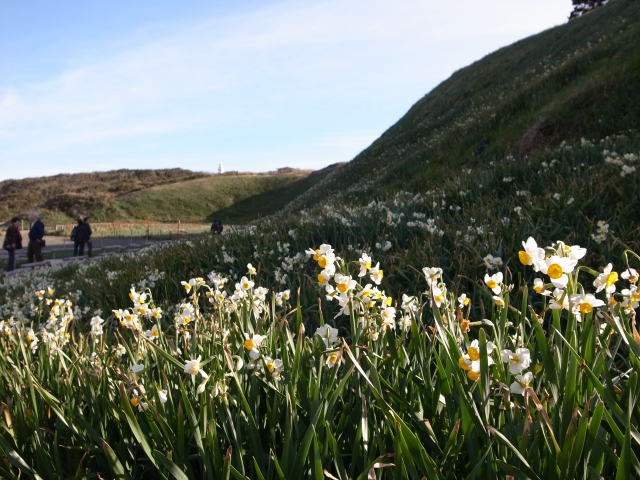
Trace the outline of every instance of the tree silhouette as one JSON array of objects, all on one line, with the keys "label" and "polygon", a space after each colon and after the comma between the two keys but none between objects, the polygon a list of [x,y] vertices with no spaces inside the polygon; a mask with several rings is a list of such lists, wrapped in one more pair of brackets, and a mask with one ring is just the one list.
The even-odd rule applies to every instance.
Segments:
[{"label": "tree silhouette", "polygon": [[570,15],[569,19],[577,18],[590,11],[603,5],[607,4],[609,0],[572,0],[574,8]]}]

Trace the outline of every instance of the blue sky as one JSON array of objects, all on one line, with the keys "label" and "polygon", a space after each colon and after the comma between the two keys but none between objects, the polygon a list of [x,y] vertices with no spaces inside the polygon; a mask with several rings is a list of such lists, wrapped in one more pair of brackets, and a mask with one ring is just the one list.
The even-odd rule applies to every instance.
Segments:
[{"label": "blue sky", "polygon": [[126,168],[184,168],[214,172],[221,161],[225,170],[264,171],[281,167],[316,168],[351,159],[397,120],[426,93],[454,72],[500,47],[565,21],[571,9],[571,0],[436,0],[196,1],[80,1],[0,0],[0,179]]}]

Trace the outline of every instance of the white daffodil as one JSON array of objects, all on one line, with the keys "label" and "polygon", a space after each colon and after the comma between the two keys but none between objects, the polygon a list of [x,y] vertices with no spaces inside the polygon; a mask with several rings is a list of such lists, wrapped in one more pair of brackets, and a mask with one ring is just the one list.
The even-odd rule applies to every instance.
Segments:
[{"label": "white daffodil", "polygon": [[362,253],[361,258],[360,256],[359,262],[360,270],[358,276],[361,277],[365,276],[368,270],[371,269],[372,259],[367,253]]},{"label": "white daffodil", "polygon": [[334,280],[336,284],[336,289],[342,294],[344,294],[356,287],[357,282],[350,277],[352,276],[347,276],[337,273],[335,273]]},{"label": "white daffodil", "polygon": [[91,320],[90,322],[91,330],[91,334],[94,338],[94,342],[98,342],[98,337],[102,335],[103,333],[103,328],[104,320],[102,319],[98,316],[94,316]]},{"label": "white daffodil", "polygon": [[187,282],[185,281],[181,281],[181,286],[182,284],[184,288],[186,293],[189,294],[193,287],[196,286],[197,282],[195,278],[192,279],[191,279]]},{"label": "white daffodil", "polygon": [[540,248],[533,237],[529,237],[526,242],[522,242],[524,250],[519,251],[518,255],[520,260],[523,265],[529,265],[533,266],[534,271],[540,271],[541,265],[545,257],[545,253],[544,249]]},{"label": "white daffodil", "polygon": [[336,345],[339,341],[338,333],[338,329],[332,327],[326,324],[321,326],[316,329],[315,335],[320,336],[325,344],[325,348],[330,348]]},{"label": "white daffodil", "polygon": [[[467,351],[467,353],[462,355],[459,359],[458,363],[460,367],[467,371],[467,375],[471,380],[476,381],[480,378],[481,365],[480,364],[480,352],[479,341],[477,340],[473,340]],[[487,360],[488,367],[495,363],[491,357],[491,354],[495,348],[495,343],[488,341],[490,342],[486,342]]]},{"label": "white daffodil", "polygon": [[605,290],[609,294],[615,292],[616,288],[615,284],[618,279],[618,275],[616,271],[612,271],[613,266],[610,262],[604,269],[602,273],[594,280],[593,284],[596,288],[596,293]]},{"label": "white daffodil", "polygon": [[493,299],[495,304],[499,309],[504,307],[505,305],[504,299],[503,298],[496,295],[491,298]]},{"label": "white daffodil", "polygon": [[458,300],[458,306],[461,308],[463,308],[469,305],[470,303],[470,298],[467,297],[466,293],[463,293],[462,295],[458,297],[457,302]]},{"label": "white daffodil", "polygon": [[442,304],[446,302],[446,299],[444,293],[442,289],[434,285],[432,285],[432,287],[429,293],[433,301],[436,305],[439,308]]},{"label": "white daffodil", "polygon": [[326,284],[335,274],[335,265],[331,264],[325,268],[318,274],[317,278],[319,283],[322,285]]},{"label": "white daffodil", "polygon": [[249,352],[249,356],[252,360],[256,360],[260,357],[260,353],[258,349],[259,346],[266,337],[258,334],[250,335],[248,333],[244,333],[245,339],[243,344],[244,348]]},{"label": "white daffodil", "polygon": [[281,376],[281,372],[284,370],[283,361],[279,359],[275,359],[275,360],[267,356],[263,357],[265,367],[270,373],[272,377],[276,380],[280,380]]},{"label": "white daffodil", "polygon": [[518,374],[528,367],[531,363],[531,358],[530,351],[525,348],[517,348],[515,352],[513,352],[510,350],[506,349],[501,352],[503,362],[509,364],[509,371],[513,374]]},{"label": "white daffodil", "polygon": [[514,378],[517,380],[510,385],[510,391],[515,394],[524,395],[524,391],[530,385],[533,380],[533,373],[527,372],[523,375],[518,375]]},{"label": "white daffodil", "polygon": [[209,377],[207,373],[203,371],[200,367],[201,356],[198,356],[198,358],[194,360],[189,360],[185,363],[184,370],[184,374],[189,374],[194,376],[200,373],[202,377],[206,379]]},{"label": "white daffodil", "polygon": [[484,280],[486,285],[498,296],[501,292],[501,288],[500,284],[502,283],[503,279],[503,273],[499,272],[491,276],[485,274]]},{"label": "white daffodil", "polygon": [[629,282],[634,284],[638,282],[639,278],[639,274],[636,270],[632,268],[629,268],[622,272],[620,276],[624,279],[629,281]]},{"label": "white daffodil", "polygon": [[487,268],[493,268],[494,266],[494,259],[493,255],[489,254],[488,254],[483,258],[483,262]]},{"label": "white daffodil", "polygon": [[379,268],[379,264],[378,262],[376,266],[371,268],[369,272],[371,280],[372,281],[377,285],[381,283],[383,276],[383,270]]},{"label": "white daffodil", "polygon": [[551,295],[552,292],[546,289],[546,286],[543,280],[539,278],[535,278],[537,279],[534,279],[533,289],[539,294],[544,295],[542,296],[547,296]]},{"label": "white daffodil", "polygon": [[432,268],[428,267],[424,267],[422,270],[429,285],[429,287],[436,284],[438,279],[441,278],[443,271],[441,268],[434,267]]},{"label": "white daffodil", "polygon": [[143,332],[146,338],[150,340],[150,341],[154,341],[159,337],[160,333],[159,327],[155,326],[150,329],[146,331]]},{"label": "white daffodil", "polygon": [[381,329],[382,331],[391,330],[395,329],[395,325],[396,309],[393,307],[388,306],[381,309],[382,324]]},{"label": "white daffodil", "polygon": [[565,288],[568,282],[568,278],[567,274],[572,273],[578,261],[567,257],[561,257],[554,255],[545,260],[541,265],[541,269],[542,273],[547,275],[550,277],[551,281],[556,288]]},{"label": "white daffodil", "polygon": [[549,308],[556,310],[560,310],[565,309],[569,310],[570,305],[569,303],[569,299],[564,290],[557,288],[552,293],[553,298],[551,299],[549,304]]},{"label": "white daffodil", "polygon": [[257,271],[256,270],[252,265],[253,264],[249,263],[247,265],[247,274],[251,276],[256,275]]},{"label": "white daffodil", "polygon": [[148,403],[144,402],[140,397],[138,392],[135,388],[132,393],[132,397],[130,401],[130,402],[133,406],[138,408],[139,411],[144,411],[148,409]]},{"label": "white daffodil", "polygon": [[253,288],[255,283],[251,280],[250,280],[245,276],[243,276],[240,281],[240,282],[236,284],[236,290],[240,289],[244,291],[248,291],[252,289]]},{"label": "white daffodil", "polygon": [[329,368],[333,368],[334,366],[339,365],[344,362],[344,358],[340,355],[340,352],[333,352],[328,354],[325,361],[325,365]]},{"label": "white daffodil", "polygon": [[166,403],[168,398],[167,395],[167,390],[159,390],[158,392],[158,396],[161,403],[162,404]]},{"label": "white daffodil", "polygon": [[576,317],[577,321],[581,321],[582,315],[588,314],[592,312],[594,308],[604,306],[605,302],[597,298],[591,294],[575,294],[570,296],[570,301],[571,309]]},{"label": "white daffodil", "polygon": [[640,306],[640,293],[636,285],[632,285],[629,289],[623,289],[621,292],[623,299],[622,306],[628,314]]},{"label": "white daffodil", "polygon": [[402,310],[408,313],[413,313],[417,312],[418,308],[417,303],[417,299],[413,296],[409,296],[405,294],[403,294],[402,300],[402,304],[401,306]]},{"label": "white daffodil", "polygon": [[574,245],[570,246],[561,241],[557,241],[558,246],[557,251],[559,256],[564,256],[569,258],[577,262],[579,260],[585,256],[587,252],[587,249],[579,246],[580,245]]}]

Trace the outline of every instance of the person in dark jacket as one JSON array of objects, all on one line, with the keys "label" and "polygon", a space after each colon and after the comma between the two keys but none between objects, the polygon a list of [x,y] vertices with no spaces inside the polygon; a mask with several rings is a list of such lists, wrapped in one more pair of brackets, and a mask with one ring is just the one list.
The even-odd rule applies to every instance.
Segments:
[{"label": "person in dark jacket", "polygon": [[83,256],[86,242],[90,239],[89,227],[82,219],[78,219],[78,224],[74,228],[72,235],[74,242],[74,256]]},{"label": "person in dark jacket", "polygon": [[84,219],[84,223],[87,229],[88,237],[87,242],[87,246],[88,252],[87,250],[88,257],[92,257],[92,239],[91,241],[92,230],[90,225],[88,221],[90,217],[85,217]]},{"label": "person in dark jacket", "polygon": [[28,236],[29,240],[27,252],[28,262],[33,263],[35,257],[36,261],[41,262],[43,259],[41,251],[44,240],[45,230],[43,222],[40,220],[38,211],[32,211],[29,216],[31,224]]},{"label": "person in dark jacket", "polygon": [[7,250],[8,254],[8,265],[6,271],[13,271],[15,268],[15,250],[22,248],[22,237],[18,226],[20,221],[20,217],[13,217],[11,223],[6,232],[3,244],[3,249]]}]

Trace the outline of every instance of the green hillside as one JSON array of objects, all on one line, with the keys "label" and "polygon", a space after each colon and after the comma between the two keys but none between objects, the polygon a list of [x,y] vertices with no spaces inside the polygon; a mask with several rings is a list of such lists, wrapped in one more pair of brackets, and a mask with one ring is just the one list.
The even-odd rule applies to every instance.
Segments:
[{"label": "green hillside", "polygon": [[94,222],[139,220],[164,222],[181,220],[187,222],[207,222],[216,217],[226,223],[247,221],[275,213],[338,167],[338,164],[317,172],[284,168],[274,172],[251,174],[232,172],[222,175],[214,175],[180,169],[164,170],[124,170],[76,174],[65,174],[53,176],[0,182],[0,216],[7,220],[16,214],[25,217],[33,209],[39,210],[46,222],[64,222],[82,216],[90,216]]},{"label": "green hillside", "polygon": [[463,168],[504,161],[510,154],[521,159],[545,148],[559,145],[562,141],[575,142],[581,138],[598,139],[630,129],[638,130],[640,122],[640,2],[627,0],[617,0],[578,19],[505,47],[458,71],[415,104],[401,119],[337,174],[333,174],[290,205],[293,210],[328,201],[323,191],[330,189],[336,205],[348,200],[368,200],[382,193],[393,193],[401,190],[424,191]]}]

